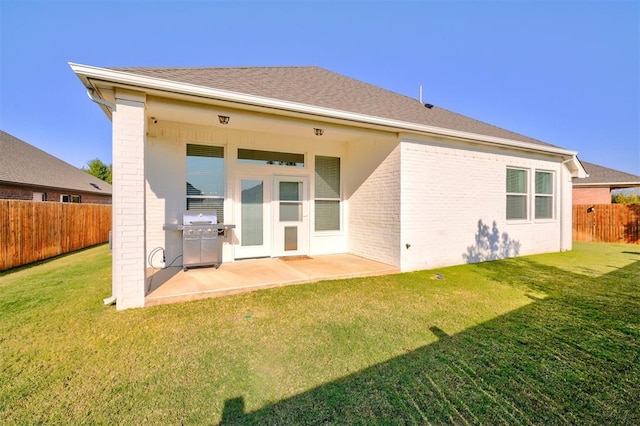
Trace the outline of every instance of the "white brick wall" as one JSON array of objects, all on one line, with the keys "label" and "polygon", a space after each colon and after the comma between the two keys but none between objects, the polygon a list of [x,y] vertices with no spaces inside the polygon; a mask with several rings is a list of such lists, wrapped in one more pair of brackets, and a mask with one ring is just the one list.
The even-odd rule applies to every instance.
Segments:
[{"label": "white brick wall", "polygon": [[[320,155],[341,157],[343,175],[347,166],[345,142],[326,139],[320,141],[309,129],[310,136],[306,138],[235,129],[159,120],[156,124],[148,122],[148,134],[145,152],[146,186],[146,218],[147,256],[155,247],[165,247],[167,265],[182,254],[182,234],[178,232],[164,232],[161,227],[166,223],[181,223],[185,203],[186,143],[225,146],[226,183],[225,222],[238,225],[239,200],[237,184],[240,178],[264,178],[269,191],[274,175],[290,174],[308,177],[310,198],[309,205],[310,255],[346,252],[346,233],[344,229],[334,232],[314,232],[313,210],[314,156]],[[306,168],[284,168],[238,164],[236,154],[238,148],[243,148],[302,153],[306,155]],[[235,257],[235,245],[225,243],[223,247],[223,262],[233,261]],[[162,257],[160,253],[153,258],[154,267],[162,265]],[[233,230],[231,242],[238,242]],[[181,259],[177,259],[173,266],[181,266]]]},{"label": "white brick wall", "polygon": [[[401,246],[402,270],[416,270],[463,263],[480,258],[504,256],[505,241],[511,243],[512,248],[519,244],[518,255],[556,251],[560,250],[561,221],[560,206],[562,198],[560,184],[563,176],[560,172],[562,167],[559,159],[497,148],[478,146],[461,142],[445,141],[434,139],[414,140],[404,137],[401,146],[402,173],[401,188],[402,215]],[[555,172],[555,191],[556,207],[554,220],[537,221],[532,219],[518,223],[506,221],[506,208],[505,179],[507,165],[528,168],[531,183],[536,168]],[[492,240],[494,231],[499,238],[493,249],[481,247],[476,240],[477,235],[482,237],[483,233],[479,233],[479,224],[489,227],[486,241]],[[570,233],[570,202],[568,227]]]},{"label": "white brick wall", "polygon": [[113,294],[117,299],[116,305],[118,310],[144,306],[145,287],[145,214],[144,154],[145,134],[145,95],[123,91],[116,94],[116,109],[113,113],[113,238]]},{"label": "white brick wall", "polygon": [[348,251],[356,255],[393,265],[400,266],[400,170],[400,148],[397,135],[384,139],[369,138],[350,142],[349,146],[347,179],[348,193]]},{"label": "white brick wall", "polygon": [[[237,147],[305,153],[307,164],[306,168],[292,168],[284,173],[308,176],[313,200],[313,155],[334,155],[342,158],[344,230],[330,234],[314,234],[312,219],[310,225],[310,254],[347,252],[412,270],[464,263],[475,248],[479,221],[493,231],[494,223],[500,239],[505,236],[508,241],[520,244],[518,253],[522,255],[571,248],[570,191],[565,188],[571,182],[558,158],[455,141],[369,131],[352,131],[346,140],[321,139],[314,136],[302,137],[212,126],[162,121],[157,125],[149,124],[145,155],[146,181],[141,188],[135,183],[134,193],[146,193],[146,226],[123,234],[135,239],[141,229],[148,243],[141,264],[154,247],[165,247],[168,262],[181,255],[181,234],[162,231],[162,224],[173,221],[179,224],[185,205],[185,143],[213,144],[226,147],[227,201],[225,205],[225,222],[237,222],[237,181],[242,176],[261,176],[264,171],[280,174],[284,171],[238,164],[234,158]],[[515,223],[506,221],[505,178],[507,165],[530,169],[530,180],[536,168],[555,172],[556,207],[554,220]],[[234,245],[224,244],[224,261],[234,260]],[[128,172],[136,183],[144,169],[135,169]],[[561,201],[569,208],[560,210]],[[155,257],[156,267],[161,257]],[[567,226],[560,226],[568,218]],[[132,133],[139,134],[137,126]]]}]

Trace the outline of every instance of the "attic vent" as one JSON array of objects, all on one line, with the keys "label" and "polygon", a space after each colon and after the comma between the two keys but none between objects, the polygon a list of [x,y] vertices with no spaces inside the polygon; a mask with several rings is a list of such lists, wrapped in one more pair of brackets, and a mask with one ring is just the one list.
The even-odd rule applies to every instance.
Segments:
[{"label": "attic vent", "polygon": [[94,183],[90,183],[90,185],[99,190],[101,190],[101,189],[98,185]]},{"label": "attic vent", "polygon": [[432,104],[425,103],[424,106],[429,109],[432,109],[434,105]]}]

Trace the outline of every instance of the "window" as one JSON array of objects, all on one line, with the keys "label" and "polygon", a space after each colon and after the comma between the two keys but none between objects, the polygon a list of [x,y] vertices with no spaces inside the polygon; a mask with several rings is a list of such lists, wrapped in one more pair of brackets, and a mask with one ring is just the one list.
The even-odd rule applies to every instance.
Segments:
[{"label": "window", "polygon": [[340,230],[340,202],[341,198],[340,183],[340,158],[320,156],[315,156],[315,230],[318,231],[336,231]]},{"label": "window", "polygon": [[264,151],[247,149],[238,149],[238,162],[243,163],[254,164],[275,165],[297,167],[304,167],[304,154],[287,153],[283,152]]},{"label": "window", "polygon": [[187,144],[186,169],[186,200],[187,210],[195,211],[212,210],[216,212],[218,223],[224,223],[224,190],[225,186],[224,169],[224,147]]},{"label": "window", "polygon": [[553,219],[553,175],[551,172],[535,171],[535,219]]},{"label": "window", "polygon": [[60,196],[60,201],[63,202],[68,203],[66,202],[76,203],[80,203],[81,201],[81,196],[79,195],[71,195],[65,194]]},{"label": "window", "polygon": [[527,170],[521,169],[507,168],[506,181],[506,191],[507,195],[506,206],[506,218],[509,220],[520,220],[528,218],[527,212],[528,184],[528,174]]}]

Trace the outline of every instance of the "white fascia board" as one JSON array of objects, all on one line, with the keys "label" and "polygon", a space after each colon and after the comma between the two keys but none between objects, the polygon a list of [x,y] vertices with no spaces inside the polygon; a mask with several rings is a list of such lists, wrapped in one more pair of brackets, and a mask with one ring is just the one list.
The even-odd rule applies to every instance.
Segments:
[{"label": "white fascia board", "polygon": [[640,187],[640,182],[612,182],[606,183],[608,182],[590,183],[583,183],[574,181],[572,186],[579,187],[618,187],[623,188],[636,187]]},{"label": "white fascia board", "polygon": [[89,79],[94,79],[131,86],[138,89],[145,88],[214,99],[230,102],[253,105],[286,111],[381,126],[397,131],[411,131],[415,132],[440,135],[454,138],[500,145],[523,150],[548,153],[572,157],[576,156],[577,152],[557,147],[541,145],[525,142],[448,129],[362,114],[282,100],[205,87],[187,83],[183,83],[152,77],[138,75],[130,73],[73,63],[69,62],[70,66],[88,88]]},{"label": "white fascia board", "polygon": [[589,177],[588,173],[578,158],[577,155],[573,155],[572,157],[562,163],[567,165],[567,167],[571,173],[571,178],[585,178]]}]

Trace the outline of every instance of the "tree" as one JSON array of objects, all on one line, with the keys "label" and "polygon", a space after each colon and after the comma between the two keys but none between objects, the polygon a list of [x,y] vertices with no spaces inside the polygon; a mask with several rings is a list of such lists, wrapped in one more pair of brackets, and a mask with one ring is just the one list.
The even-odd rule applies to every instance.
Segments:
[{"label": "tree", "polygon": [[86,172],[110,184],[112,183],[112,164],[107,165],[99,159],[95,157],[95,159],[88,161],[87,164],[88,168],[83,168]]},{"label": "tree", "polygon": [[640,204],[640,195],[635,195],[631,193],[617,193],[612,195],[612,203],[617,204]]}]

